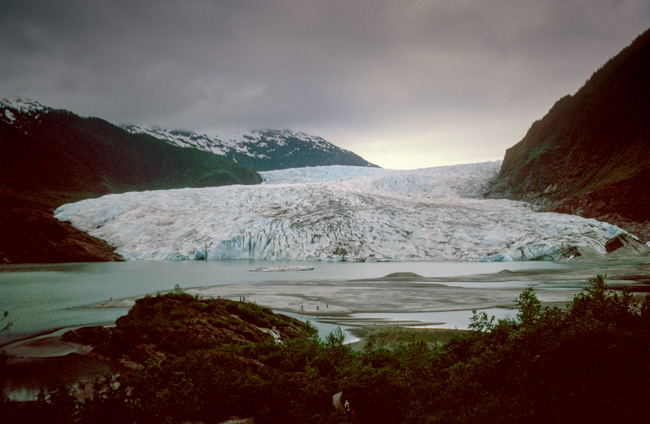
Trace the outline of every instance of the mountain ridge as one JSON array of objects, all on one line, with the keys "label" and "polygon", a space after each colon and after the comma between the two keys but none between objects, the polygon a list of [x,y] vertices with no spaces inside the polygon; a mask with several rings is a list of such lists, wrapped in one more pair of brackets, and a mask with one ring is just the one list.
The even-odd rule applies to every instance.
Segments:
[{"label": "mountain ridge", "polygon": [[650,29],[639,36],[628,46],[597,70],[574,95],[568,95],[558,100],[545,116],[532,125],[522,140],[506,151],[500,174],[491,188],[489,196],[528,201],[540,205],[544,210],[575,214],[607,221],[625,228],[646,241],[650,240],[650,121],[648,115],[650,105]]},{"label": "mountain ridge", "polygon": [[301,132],[286,130],[258,130],[210,135],[187,131],[131,125],[122,125],[124,130],[133,134],[147,134],[180,147],[189,147],[222,155],[234,162],[242,164],[255,171],[264,171],[304,167],[337,165],[378,167],[350,151],[343,149],[320,137]]}]

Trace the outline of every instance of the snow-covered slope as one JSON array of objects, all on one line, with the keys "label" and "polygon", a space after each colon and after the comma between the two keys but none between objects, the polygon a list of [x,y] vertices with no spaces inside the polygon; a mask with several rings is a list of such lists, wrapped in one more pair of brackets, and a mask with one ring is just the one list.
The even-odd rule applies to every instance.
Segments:
[{"label": "snow-covered slope", "polygon": [[285,130],[280,131],[274,130],[225,133],[217,135],[208,135],[191,132],[170,130],[158,128],[128,125],[121,127],[128,132],[149,135],[181,147],[190,147],[226,156],[228,159],[257,171],[261,171],[299,167],[331,165],[362,166],[375,166],[352,152],[340,148],[322,138],[304,133]]},{"label": "snow-covered slope", "polygon": [[32,114],[30,113],[53,110],[52,109],[36,101],[30,99],[14,98],[10,99],[6,98],[0,100],[0,108],[4,108],[13,109],[21,113]]},{"label": "snow-covered slope", "polygon": [[47,113],[54,110],[35,101],[28,99],[14,98],[12,99],[0,99],[0,120],[8,124],[20,128],[22,124],[16,115],[25,115],[31,119],[38,121],[42,113]]},{"label": "snow-covered slope", "polygon": [[481,199],[487,183],[499,172],[500,162],[492,162],[408,171],[390,171],[370,168],[330,167],[285,170],[262,173],[267,182],[261,185],[141,192],[105,196],[62,206],[54,213],[58,219],[71,221],[75,226],[118,247],[117,252],[129,259],[244,259],[351,260],[510,260],[555,259],[565,249],[576,246],[586,246],[604,253],[606,240],[624,231],[611,225],[570,215],[534,212],[526,203],[505,200]]}]

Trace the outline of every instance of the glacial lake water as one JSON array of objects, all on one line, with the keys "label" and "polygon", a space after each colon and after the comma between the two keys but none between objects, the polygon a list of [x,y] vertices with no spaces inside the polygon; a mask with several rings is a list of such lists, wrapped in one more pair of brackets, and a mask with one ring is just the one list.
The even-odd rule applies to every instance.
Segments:
[{"label": "glacial lake water", "polygon": [[[183,288],[212,286],[228,284],[251,284],[269,282],[329,281],[379,278],[394,272],[411,272],[427,277],[450,277],[475,274],[494,273],[505,270],[540,269],[553,269],[567,266],[551,262],[379,262],[375,263],[333,262],[210,261],[135,261],[113,263],[77,263],[42,265],[0,265],[0,311],[9,311],[9,320],[14,323],[9,331],[0,335],[0,345],[32,335],[71,326],[110,323],[129,311],[125,308],[91,308],[98,303],[171,290],[176,284]],[[252,269],[280,266],[308,266],[314,269],[307,271],[265,272],[251,272]]]}]

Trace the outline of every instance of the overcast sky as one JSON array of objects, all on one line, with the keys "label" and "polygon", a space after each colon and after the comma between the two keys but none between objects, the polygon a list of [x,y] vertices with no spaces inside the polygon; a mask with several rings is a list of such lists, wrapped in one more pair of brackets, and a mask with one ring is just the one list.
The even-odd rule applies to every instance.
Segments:
[{"label": "overcast sky", "polygon": [[31,98],[52,107],[68,109],[82,116],[97,116],[118,124],[130,123],[214,134],[222,130],[253,129],[291,129],[318,135],[381,166],[402,169],[502,159],[506,149],[520,140],[534,121],[542,117],[560,96],[575,93],[592,73],[650,26],[650,0],[420,0],[256,0],[154,0],[150,1],[68,0],[47,1],[1,0],[0,5],[0,97]]}]

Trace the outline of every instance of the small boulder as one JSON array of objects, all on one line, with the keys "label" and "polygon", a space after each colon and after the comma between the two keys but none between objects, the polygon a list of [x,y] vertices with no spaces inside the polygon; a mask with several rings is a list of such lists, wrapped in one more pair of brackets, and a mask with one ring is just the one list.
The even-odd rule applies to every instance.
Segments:
[{"label": "small boulder", "polygon": [[628,234],[621,234],[607,241],[605,248],[608,254],[614,254],[618,256],[637,256],[650,255],[650,247],[649,247],[638,241]]}]

